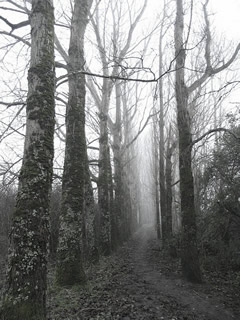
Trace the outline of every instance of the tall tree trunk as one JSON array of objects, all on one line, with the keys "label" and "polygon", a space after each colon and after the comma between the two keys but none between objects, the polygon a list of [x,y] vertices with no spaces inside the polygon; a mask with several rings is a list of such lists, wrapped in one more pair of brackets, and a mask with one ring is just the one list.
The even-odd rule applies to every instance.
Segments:
[{"label": "tall tree trunk", "polygon": [[193,282],[202,282],[196,239],[196,223],[194,197],[194,187],[192,169],[191,151],[192,149],[192,137],[190,123],[190,118],[188,108],[188,91],[185,83],[184,72],[186,54],[184,46],[183,37],[184,22],[183,21],[183,9],[182,0],[176,0],[177,7],[177,11],[175,27],[175,44],[176,66],[176,78],[175,87],[177,106],[177,118],[179,137],[179,155],[180,177],[181,212],[182,216],[182,232],[181,255],[182,272],[187,279]]},{"label": "tall tree trunk", "polygon": [[135,110],[131,110],[129,107],[128,98],[127,100],[128,92],[127,83],[122,83],[121,86],[122,113],[122,121],[121,125],[123,129],[121,133],[122,144],[121,149],[121,168],[122,190],[122,196],[124,200],[124,205],[125,207],[121,210],[126,211],[126,216],[124,213],[125,221],[125,225],[123,225],[127,232],[127,237],[131,236],[133,233],[139,226],[139,220],[140,222],[139,213],[139,207],[140,187],[139,183],[138,170],[136,171],[138,165],[136,155],[134,144],[130,143],[132,139],[133,131],[132,133],[134,115],[135,115]]},{"label": "tall tree trunk", "polygon": [[[160,103],[159,126],[159,131],[160,135],[159,140],[159,174],[160,196],[161,218],[162,231],[162,235],[163,245],[165,245],[169,237],[168,230],[167,219],[166,196],[165,173],[165,163],[164,158],[165,154],[164,121],[164,112],[163,89],[163,80],[159,78],[159,99]],[[163,61],[162,44],[163,38],[162,31],[163,25],[161,29],[159,41],[159,74],[163,74]]]},{"label": "tall tree trunk", "polygon": [[173,152],[176,147],[176,142],[171,142],[171,127],[170,130],[168,140],[169,141],[166,150],[166,175],[165,173],[166,181],[166,210],[167,222],[168,236],[170,240],[172,237],[172,200],[173,196],[172,189],[172,158]]},{"label": "tall tree trunk", "polygon": [[96,211],[93,192],[91,180],[90,175],[90,171],[88,163],[88,157],[86,152],[85,174],[84,195],[84,225],[83,225],[85,233],[83,235],[83,243],[84,243],[83,247],[84,253],[85,258],[91,263],[96,263],[99,259],[99,255],[97,245],[97,241],[96,220],[95,211]]},{"label": "tall tree trunk", "polygon": [[[111,241],[110,208],[110,202],[111,200],[109,186],[109,180],[113,178],[109,176],[110,172],[110,154],[108,138],[108,103],[103,98],[103,105],[102,110],[100,116],[100,127],[99,150],[99,167],[98,190],[98,200],[100,212],[100,224],[99,247],[100,253],[104,255],[109,255],[111,250]],[[104,97],[104,91],[103,94]]]},{"label": "tall tree trunk", "polygon": [[[122,180],[123,176],[122,167],[121,133],[122,120],[121,113],[121,92],[120,88],[121,84],[118,80],[115,85],[116,103],[116,110],[115,123],[113,124],[113,128],[112,132],[113,136],[113,147],[112,147],[114,158],[114,170],[115,192],[115,208],[114,212],[115,216],[115,222],[113,226],[115,230],[115,246],[123,241],[125,237],[124,232],[126,229],[124,228],[126,215],[125,210],[123,213],[123,201],[125,200],[123,194],[123,182]],[[124,217],[123,215],[124,212]]]},{"label": "tall tree trunk", "polygon": [[55,80],[54,67],[54,17],[52,1],[32,0],[32,11],[30,20],[32,40],[31,47],[31,59],[28,77],[27,120],[23,162],[19,179],[19,186],[16,207],[13,217],[13,224],[11,234],[11,252],[9,256],[7,282],[7,286],[1,318],[15,320],[22,319],[27,320],[46,319],[47,255],[47,247],[49,235],[49,194],[51,189],[52,175],[53,149],[54,119],[54,84]]},{"label": "tall tree trunk", "polygon": [[110,248],[113,249],[115,248],[113,242],[114,241],[116,240],[115,227],[116,218],[114,204],[114,196],[113,177],[112,168],[110,154],[110,150],[109,148],[108,167],[108,181],[109,199],[109,204],[110,222]]},{"label": "tall tree trunk", "polygon": [[69,61],[68,65],[69,79],[69,96],[66,114],[66,143],[62,190],[62,208],[60,220],[59,243],[57,255],[57,263],[56,274],[57,282],[61,285],[71,285],[84,283],[86,279],[82,263],[82,255],[81,251],[83,245],[82,240],[83,222],[84,200],[84,190],[86,170],[86,150],[85,127],[85,75],[75,72],[83,67],[85,63],[84,56],[84,37],[85,31],[88,21],[88,17],[90,6],[89,0],[75,0],[74,8],[71,26],[71,33],[69,51]]},{"label": "tall tree trunk", "polygon": [[[155,205],[156,221],[157,239],[159,239],[161,238],[160,221],[160,210],[159,191],[159,183],[160,185],[160,192],[161,190],[161,181],[159,181],[159,178],[162,178],[160,173],[159,172],[161,168],[159,167],[160,161],[160,153],[158,158],[158,153],[157,132],[156,123],[154,120],[153,127],[153,157],[154,175],[154,179],[155,199]],[[160,196],[162,197],[161,193]],[[164,184],[164,179],[163,182]]]}]

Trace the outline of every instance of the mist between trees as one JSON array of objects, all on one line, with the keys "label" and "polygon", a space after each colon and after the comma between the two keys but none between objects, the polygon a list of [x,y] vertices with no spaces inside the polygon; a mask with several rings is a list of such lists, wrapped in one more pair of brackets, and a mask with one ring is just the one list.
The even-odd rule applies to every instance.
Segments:
[{"label": "mist between trees", "polygon": [[1,149],[0,172],[1,179],[0,244],[3,257],[9,252],[6,284],[2,308],[2,319],[46,319],[47,263],[49,259],[55,266],[56,283],[61,286],[87,283],[85,268],[115,251],[144,224],[153,224],[162,248],[174,256],[180,257],[183,276],[189,281],[202,283],[202,272],[210,254],[214,254],[223,264],[230,260],[231,266],[239,275],[240,213],[239,191],[240,183],[239,176],[240,164],[239,151],[240,141],[238,101],[234,100],[239,89],[239,45],[223,39],[213,27],[214,16],[209,8],[211,1],[198,2],[177,0],[151,1],[78,0],[53,2],[38,0],[17,1],[1,1],[0,16],[1,58],[0,137]]}]

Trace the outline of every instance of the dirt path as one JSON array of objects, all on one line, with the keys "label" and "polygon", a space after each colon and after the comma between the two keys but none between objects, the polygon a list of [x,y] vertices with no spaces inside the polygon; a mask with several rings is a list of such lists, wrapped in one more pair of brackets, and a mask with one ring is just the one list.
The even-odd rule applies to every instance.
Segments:
[{"label": "dirt path", "polygon": [[166,266],[163,260],[161,263],[161,252],[158,244],[154,237],[154,233],[151,228],[145,227],[136,234],[133,239],[123,246],[117,253],[110,257],[103,259],[100,265],[94,267],[88,272],[89,282],[86,288],[62,289],[51,287],[49,294],[49,309],[50,319],[55,320],[59,319],[106,320],[114,319],[130,320],[134,319],[139,320],[221,320],[240,319],[240,314],[234,316],[223,304],[219,299],[210,298],[208,294],[204,293],[204,285],[192,285],[182,280],[179,276],[172,273],[166,274]]},{"label": "dirt path", "polygon": [[[193,285],[186,282],[177,276],[166,277],[160,268],[164,267],[160,261],[161,261],[157,254],[159,246],[153,235],[151,228],[145,228],[136,235],[136,241],[139,245],[138,249],[133,251],[132,254],[135,260],[136,273],[144,282],[146,287],[151,288],[151,289],[161,301],[172,301],[173,305],[172,310],[176,309],[176,314],[180,314],[180,319],[182,317],[188,319],[199,319],[224,320],[237,319],[230,311],[226,310],[223,304],[219,300],[207,297],[209,296],[201,292],[202,285]],[[179,315],[176,315],[177,320]]]}]

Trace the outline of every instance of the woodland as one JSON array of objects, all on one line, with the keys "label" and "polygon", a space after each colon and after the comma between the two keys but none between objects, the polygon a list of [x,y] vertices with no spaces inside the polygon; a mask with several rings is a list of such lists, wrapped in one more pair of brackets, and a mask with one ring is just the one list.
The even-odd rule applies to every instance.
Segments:
[{"label": "woodland", "polygon": [[240,42],[221,33],[215,21],[214,1],[172,0],[0,0],[0,285],[0,320],[55,320],[59,319],[106,320],[161,320],[221,320],[240,319],[240,141],[239,60]]}]

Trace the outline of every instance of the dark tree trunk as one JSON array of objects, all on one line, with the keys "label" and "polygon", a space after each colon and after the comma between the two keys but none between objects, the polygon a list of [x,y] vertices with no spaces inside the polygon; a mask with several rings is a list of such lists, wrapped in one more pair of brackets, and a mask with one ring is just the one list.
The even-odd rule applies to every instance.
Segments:
[{"label": "dark tree trunk", "polygon": [[122,164],[121,136],[122,117],[121,114],[121,93],[120,86],[121,84],[117,81],[115,85],[116,99],[116,110],[115,123],[113,124],[113,128],[112,132],[113,136],[113,148],[112,146],[114,158],[114,171],[115,193],[114,220],[112,225],[113,229],[113,233],[114,239],[113,237],[112,241],[115,247],[121,243],[124,239],[124,223],[125,223],[124,219],[126,218],[123,214],[123,203],[124,199],[123,192],[123,184],[122,177],[123,179]]},{"label": "dark tree trunk", "polygon": [[88,163],[88,157],[86,152],[85,175],[85,179],[84,202],[84,225],[83,223],[84,230],[83,239],[84,249],[83,247],[85,257],[90,263],[94,263],[98,262],[99,258],[98,247],[97,243],[96,216],[96,209],[93,192],[91,180],[90,175],[90,171]]},{"label": "dark tree trunk", "polygon": [[[169,238],[167,222],[167,218],[166,197],[165,172],[165,159],[164,161],[165,154],[165,150],[164,119],[164,112],[163,89],[163,81],[161,78],[159,81],[159,99],[160,103],[159,126],[159,175],[160,197],[161,219],[163,245],[165,246]],[[163,25],[161,28],[159,43],[159,74],[163,73],[163,61],[162,43],[163,39],[162,30]]]},{"label": "dark tree trunk", "polygon": [[108,116],[107,111],[104,107],[100,116],[100,131],[99,146],[100,150],[99,155],[99,167],[98,190],[98,201],[100,212],[100,223],[99,246],[99,250],[102,255],[109,255],[111,251],[111,225],[110,221],[111,217],[110,215],[111,205],[111,193],[109,187],[109,182],[112,178],[110,175],[111,172],[110,167],[110,154],[108,138]]},{"label": "dark tree trunk", "polygon": [[184,70],[186,54],[183,41],[183,11],[182,0],[176,0],[177,8],[177,13],[175,27],[175,44],[176,66],[176,80],[175,87],[177,106],[177,118],[179,137],[179,155],[180,177],[181,212],[182,216],[182,231],[181,254],[182,273],[189,281],[196,282],[202,282],[196,239],[196,223],[194,197],[194,187],[192,169],[192,160],[191,156],[192,142],[192,137],[190,123],[190,118],[188,110],[188,91],[185,83],[184,74]]},{"label": "dark tree trunk", "polygon": [[86,150],[85,127],[85,75],[75,72],[84,66],[84,36],[86,27],[88,22],[89,6],[89,1],[85,0],[75,0],[74,10],[72,18],[68,68],[69,76],[69,98],[66,113],[66,143],[62,190],[62,207],[60,220],[59,243],[57,255],[57,263],[56,274],[57,282],[61,285],[71,285],[84,283],[86,279],[82,264],[83,230],[83,217],[84,207],[86,164]]},{"label": "dark tree trunk", "polygon": [[169,239],[172,239],[172,202],[173,198],[172,185],[172,159],[173,151],[174,151],[176,147],[176,143],[175,141],[171,142],[171,127],[168,138],[168,142],[169,140],[166,150],[166,172],[165,176],[166,180],[166,206],[167,226]]},{"label": "dark tree trunk", "polygon": [[10,237],[11,247],[8,264],[7,287],[3,305],[1,318],[7,320],[27,320],[46,319],[47,255],[47,246],[49,239],[49,196],[51,188],[52,176],[53,148],[54,120],[54,83],[55,79],[54,70],[54,17],[52,1],[32,0],[32,11],[30,20],[32,40],[31,49],[31,59],[28,77],[27,120],[23,162],[20,174],[16,207],[13,217],[13,224]]},{"label": "dark tree trunk", "polygon": [[168,147],[166,151],[166,208],[167,224],[168,236],[170,240],[172,237],[172,150],[173,148],[169,146]]},{"label": "dark tree trunk", "polygon": [[158,182],[156,178],[155,179],[155,198],[156,214],[156,221],[157,235],[157,239],[160,239],[161,237],[160,223],[160,219],[159,200],[159,199]]},{"label": "dark tree trunk", "polygon": [[[157,130],[156,126],[157,119],[155,120],[153,124],[153,153],[153,159],[154,175],[154,179],[155,205],[155,209],[156,219],[155,219],[157,234],[157,239],[161,239],[161,235],[160,214],[160,206],[163,202],[161,191],[162,191],[161,186],[163,183],[164,185],[164,180],[160,181],[158,180],[163,179],[165,177],[161,175],[160,170],[163,169],[164,171],[164,167],[162,168],[160,167],[161,163],[161,156],[158,152]],[[159,194],[159,190],[160,192],[160,196],[162,200],[160,204]],[[160,153],[161,151],[161,147],[159,151]],[[160,183],[160,188],[159,189],[159,185]],[[162,206],[161,207],[161,212],[162,210]],[[164,186],[164,190],[165,192],[165,188]]]}]

